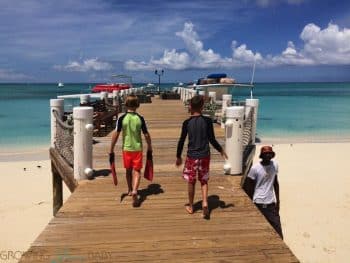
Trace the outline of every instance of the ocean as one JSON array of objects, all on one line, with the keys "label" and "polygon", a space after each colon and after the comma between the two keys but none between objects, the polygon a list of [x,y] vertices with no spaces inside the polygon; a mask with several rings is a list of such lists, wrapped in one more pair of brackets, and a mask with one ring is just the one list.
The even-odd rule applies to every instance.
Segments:
[{"label": "ocean", "polygon": [[[253,92],[254,98],[259,98],[259,104],[257,136],[261,141],[283,139],[293,141],[303,138],[310,141],[345,140],[350,141],[350,83],[256,83]],[[49,100],[58,95],[88,93],[93,85],[89,83],[65,84],[63,88],[58,88],[56,83],[40,84],[28,83],[14,84],[0,84],[0,151],[19,148],[49,147],[50,139],[50,121]],[[240,100],[250,96],[250,89],[243,89],[232,90],[233,98]],[[161,89],[171,89],[175,83],[161,84]],[[64,106],[69,107],[77,103],[67,99]],[[137,87],[146,84],[140,83],[133,85]]]}]

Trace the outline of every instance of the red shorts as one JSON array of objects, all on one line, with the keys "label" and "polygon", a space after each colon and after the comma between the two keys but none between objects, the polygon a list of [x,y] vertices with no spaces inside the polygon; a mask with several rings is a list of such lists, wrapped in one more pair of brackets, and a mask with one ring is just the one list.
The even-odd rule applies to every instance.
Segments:
[{"label": "red shorts", "polygon": [[187,157],[185,163],[183,173],[183,178],[187,181],[192,184],[196,183],[196,176],[198,172],[198,179],[202,185],[206,184],[209,179],[209,172],[210,156],[205,157],[197,159],[193,159],[189,157]]},{"label": "red shorts", "polygon": [[129,169],[141,170],[142,166],[142,151],[123,151],[123,154],[124,168]]}]

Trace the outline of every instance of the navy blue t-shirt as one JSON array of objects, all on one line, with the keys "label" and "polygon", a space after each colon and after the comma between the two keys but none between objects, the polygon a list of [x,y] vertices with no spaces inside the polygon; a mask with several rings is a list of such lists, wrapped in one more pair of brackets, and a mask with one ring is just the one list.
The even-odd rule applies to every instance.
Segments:
[{"label": "navy blue t-shirt", "polygon": [[210,155],[209,141],[215,149],[220,152],[222,151],[222,148],[215,138],[213,125],[212,120],[208,117],[201,115],[197,116],[192,116],[188,119],[183,122],[181,134],[178,144],[177,149],[177,158],[181,157],[181,155],[186,137],[188,133],[188,147],[187,156],[194,159],[202,158],[206,157]]}]

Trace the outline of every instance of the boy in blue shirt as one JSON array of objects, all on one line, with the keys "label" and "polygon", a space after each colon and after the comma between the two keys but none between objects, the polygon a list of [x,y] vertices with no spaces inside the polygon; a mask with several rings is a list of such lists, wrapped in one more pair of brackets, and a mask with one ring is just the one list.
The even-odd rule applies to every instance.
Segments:
[{"label": "boy in blue shirt", "polygon": [[188,133],[188,146],[187,155],[183,171],[183,177],[188,183],[188,192],[189,204],[185,207],[188,213],[193,214],[193,206],[195,191],[195,186],[197,174],[198,174],[198,179],[201,183],[202,199],[203,218],[209,219],[208,199],[207,201],[208,193],[209,167],[210,161],[210,150],[209,143],[227,160],[227,155],[215,138],[212,120],[209,118],[202,115],[202,112],[204,104],[204,100],[203,96],[194,96],[190,102],[191,117],[183,122],[181,134],[177,147],[176,162],[176,166],[180,166],[182,164],[182,160],[181,156],[184,144],[187,135]]}]

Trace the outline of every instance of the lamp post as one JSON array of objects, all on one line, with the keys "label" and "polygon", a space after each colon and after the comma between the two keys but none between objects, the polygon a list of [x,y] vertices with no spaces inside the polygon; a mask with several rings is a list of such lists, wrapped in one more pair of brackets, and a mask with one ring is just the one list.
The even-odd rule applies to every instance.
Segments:
[{"label": "lamp post", "polygon": [[163,69],[161,70],[155,70],[155,74],[158,75],[158,94],[160,94],[160,77],[164,74],[164,70]]}]

